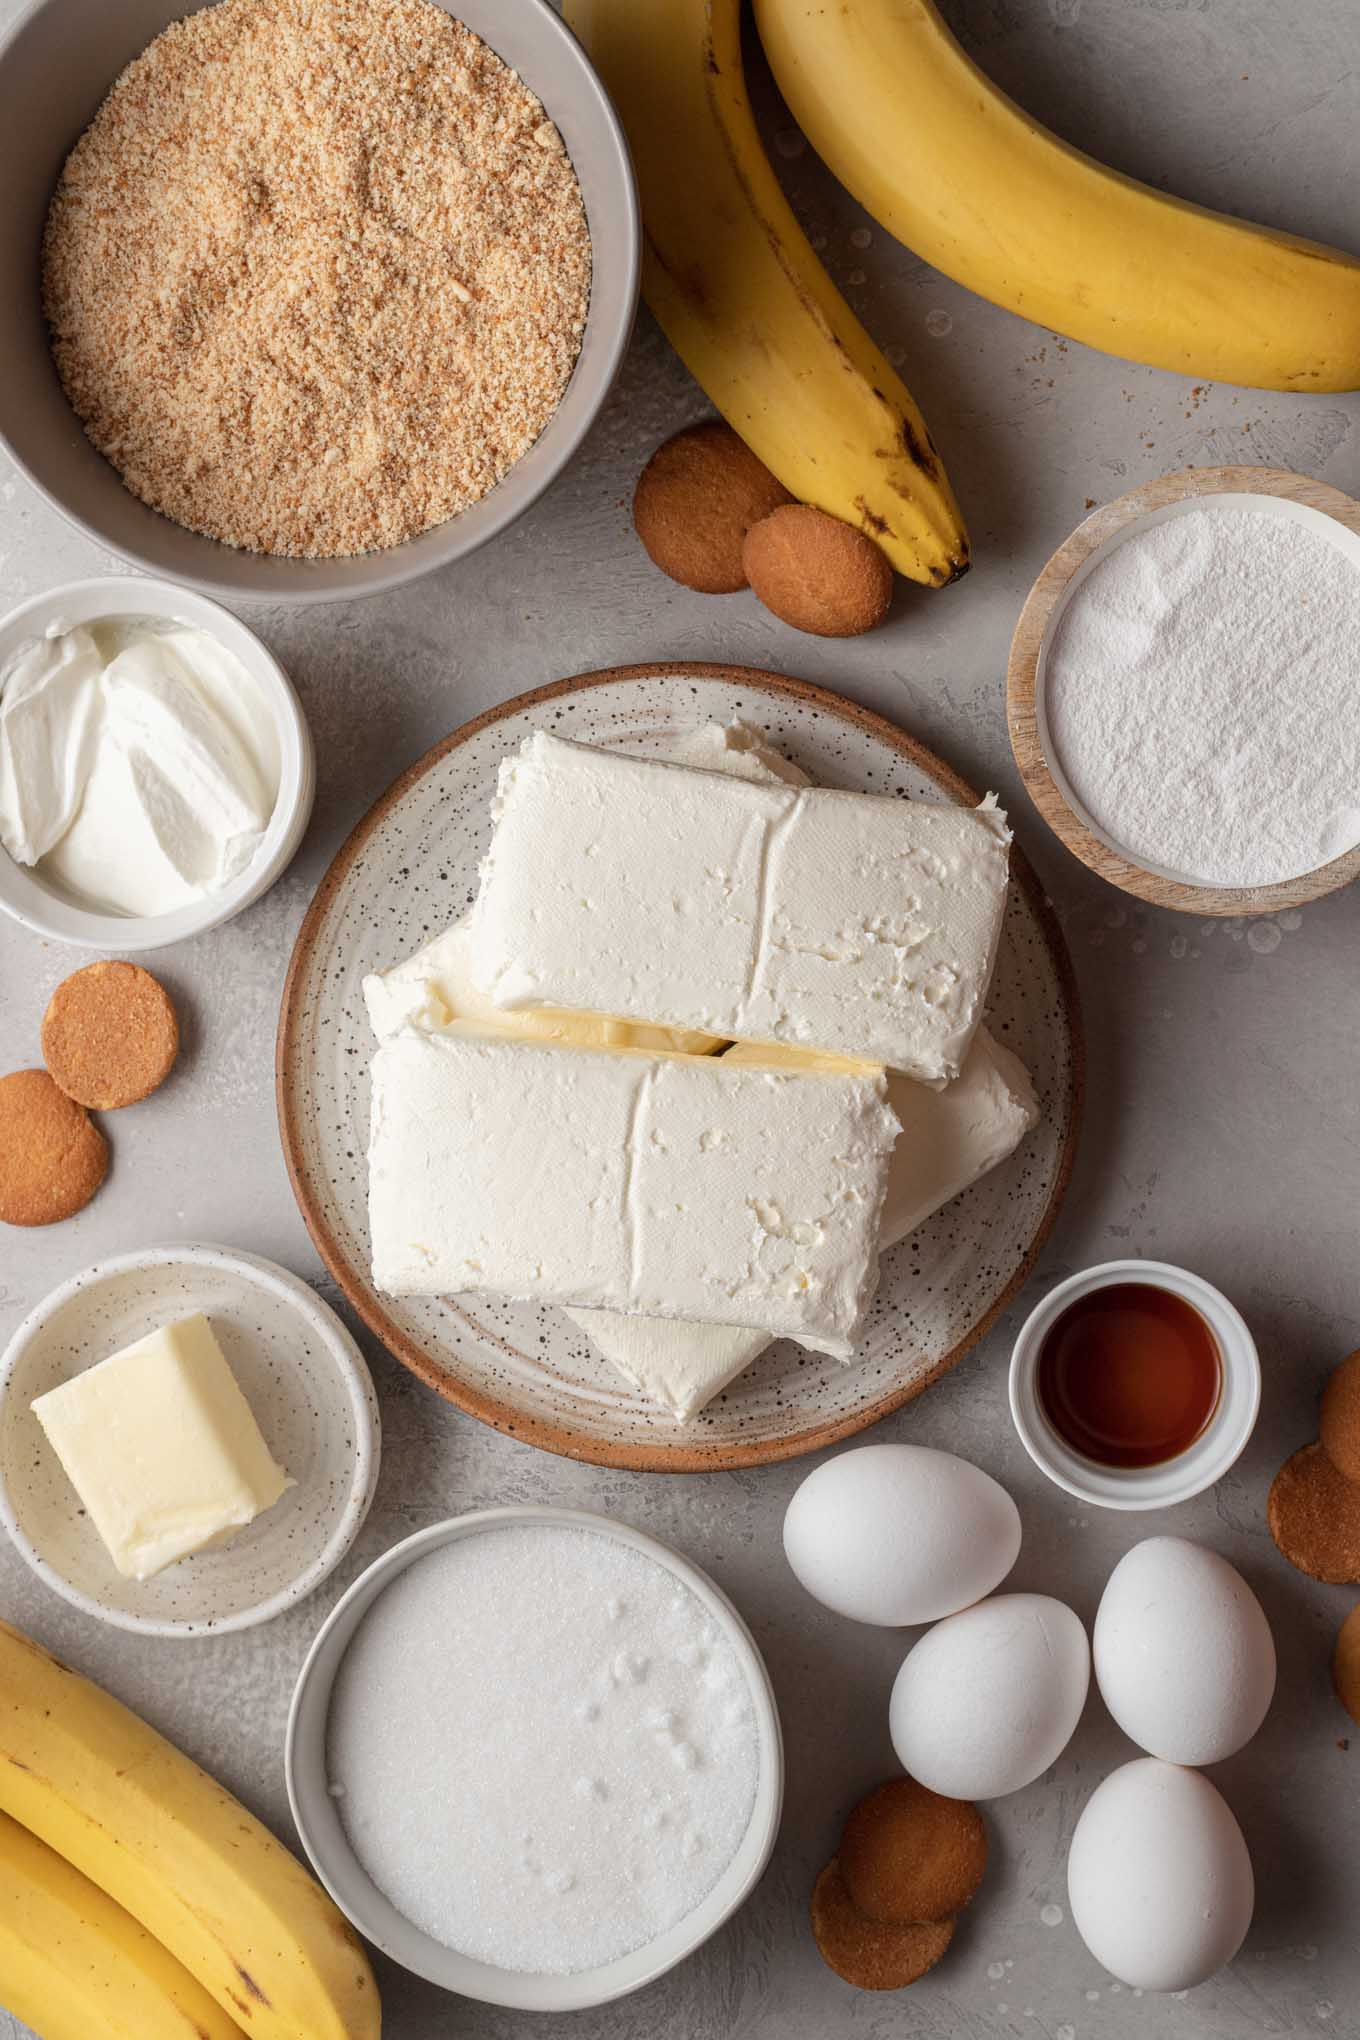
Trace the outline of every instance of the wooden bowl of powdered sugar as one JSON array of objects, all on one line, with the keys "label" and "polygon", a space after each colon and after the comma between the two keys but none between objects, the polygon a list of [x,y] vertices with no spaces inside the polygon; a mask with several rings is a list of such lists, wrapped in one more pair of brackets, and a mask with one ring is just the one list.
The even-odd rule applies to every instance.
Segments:
[{"label": "wooden bowl of powdered sugar", "polygon": [[1074,854],[1108,881],[1152,904],[1208,916],[1260,915],[1303,905],[1360,875],[1360,504],[1328,485],[1283,470],[1235,466],[1179,472],[1141,486],[1091,514],[1053,555],[1031,590],[1014,633],[1008,672],[1008,715],[1015,760],[1041,815]]}]

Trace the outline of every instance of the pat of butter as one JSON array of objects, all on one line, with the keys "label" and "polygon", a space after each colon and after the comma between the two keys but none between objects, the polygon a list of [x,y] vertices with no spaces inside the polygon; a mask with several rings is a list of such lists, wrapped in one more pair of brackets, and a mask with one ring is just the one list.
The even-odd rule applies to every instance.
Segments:
[{"label": "pat of butter", "polygon": [[248,1524],[295,1484],[275,1462],[206,1317],[200,1312],[157,1330],[32,1402],[33,1411],[121,1575],[142,1580]]}]

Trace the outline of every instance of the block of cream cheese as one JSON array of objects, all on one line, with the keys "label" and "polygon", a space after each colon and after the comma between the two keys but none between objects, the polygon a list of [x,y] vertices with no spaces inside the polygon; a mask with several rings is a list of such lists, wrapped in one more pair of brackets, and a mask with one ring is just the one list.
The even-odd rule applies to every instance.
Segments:
[{"label": "block of cream cheese", "polygon": [[834,1075],[724,1064],[724,1060],[496,1039],[455,1026],[435,1034],[402,1028],[373,1056],[369,1204],[375,1285],[390,1294],[486,1292],[649,1315],[741,1324],[847,1359],[876,1284],[878,1227],[897,1121],[887,1104],[883,1074]]},{"label": "block of cream cheese", "polygon": [[778,785],[576,745],[537,731],[501,766],[493,836],[472,918],[475,981],[497,1006],[510,1010],[549,1006],[703,1030],[723,1037],[826,1050],[894,1067],[928,1082],[956,1076],[978,1025],[994,962],[1006,896],[1009,830],[994,804],[976,810],[819,788]]},{"label": "block of cream cheese", "polygon": [[[553,1040],[584,1046],[628,1046],[704,1055],[726,1045],[723,1039],[701,1031],[651,1026],[552,1009],[505,1011],[479,990],[474,977],[470,917],[466,917],[388,971],[366,975],[362,989],[371,1026],[380,1042],[405,1025],[436,1031],[457,1019],[476,1021],[482,1032]],[[770,747],[757,729],[738,720],[728,725],[708,723],[680,736],[667,746],[666,757],[675,762],[767,783],[807,784],[802,769]]]},{"label": "block of cream cheese", "polygon": [[206,1317],[197,1313],[156,1331],[36,1399],[31,1407],[121,1575],[141,1580],[245,1526],[294,1484],[273,1458]]},{"label": "block of cream cheese", "polygon": [[[920,1085],[894,1072],[888,1078],[888,1098],[903,1128],[894,1147],[882,1219],[880,1245],[885,1250],[904,1239],[931,1215],[1008,1157],[1039,1118],[1032,1081],[1018,1058],[981,1027],[958,1079],[943,1091]],[[656,1400],[680,1421],[688,1421],[752,1362],[770,1341],[741,1327],[630,1318],[608,1311],[569,1308],[567,1314],[636,1389]],[[835,1058],[736,1044],[723,1060],[730,1063],[757,1058],[784,1066],[836,1067]]]}]

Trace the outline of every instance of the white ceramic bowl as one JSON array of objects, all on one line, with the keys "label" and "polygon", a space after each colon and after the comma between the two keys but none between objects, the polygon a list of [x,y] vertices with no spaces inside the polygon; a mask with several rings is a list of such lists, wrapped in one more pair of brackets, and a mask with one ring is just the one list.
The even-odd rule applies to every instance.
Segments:
[{"label": "white ceramic bowl", "polygon": [[[1260,1364],[1253,1336],[1236,1308],[1211,1284],[1189,1271],[1152,1260],[1127,1259],[1096,1266],[1060,1282],[1028,1316],[1015,1343],[1010,1370],[1010,1406],[1017,1431],[1032,1460],[1056,1484],[1086,1503],[1119,1511],[1158,1509],[1188,1500],[1221,1479],[1241,1455],[1254,1429],[1261,1396]],[[1203,1431],[1185,1451],[1158,1465],[1133,1468],[1106,1468],[1072,1450],[1050,1424],[1037,1391],[1037,1365],[1044,1337],[1070,1303],[1096,1290],[1121,1283],[1141,1283],[1165,1289],[1187,1301],[1207,1321],[1220,1351],[1221,1383],[1218,1404]]]},{"label": "white ceramic bowl", "polygon": [[219,603],[171,583],[139,577],[118,577],[67,583],[25,602],[0,620],[0,674],[24,645],[48,632],[113,618],[145,618],[194,626],[219,640],[245,665],[273,714],[280,739],[280,786],[271,820],[254,858],[230,885],[172,913],[146,918],[99,912],[79,904],[0,850],[0,907],[35,932],[50,939],[125,955],[149,951],[195,936],[234,918],[272,886],[295,856],[310,818],[316,784],[312,739],[300,703],[284,671],[260,639]]},{"label": "white ceramic bowl", "polygon": [[[287,1783],[294,1820],[311,1863],[333,1898],[363,1935],[392,1959],[429,1981],[474,2000],[519,2009],[560,2012],[597,2006],[635,1991],[672,1968],[705,1943],[747,1898],[766,1867],[778,1830],[783,1796],[783,1757],[780,1725],[769,1677],[753,1637],[733,1605],[699,1568],[649,1535],[594,1513],[527,1505],[479,1511],[433,1526],[401,1542],[372,1565],[346,1593],[323,1625],[302,1669],[290,1711],[285,1754]],[[760,1743],[759,1779],[751,1820],[738,1850],[703,1903],[669,1931],[621,1959],[569,1975],[537,1975],[508,1971],[455,1952],[409,1923],[373,1883],[352,1850],[328,1787],[326,1744],[331,1689],[348,1646],[369,1608],[398,1574],[433,1549],[493,1527],[525,1524],[571,1527],[609,1536],[663,1565],[692,1591],[725,1634],[747,1677]]]},{"label": "white ceramic bowl", "polygon": [[[121,1628],[161,1637],[236,1631],[270,1619],[310,1594],[344,1557],[363,1523],[376,1485],[380,1453],[379,1410],[364,1359],[340,1320],[298,1277],[255,1256],[208,1245],[176,1245],[113,1257],[89,1267],[54,1291],[20,1324],[0,1362],[0,1519],[38,1578],[72,1604]],[[273,1454],[297,1483],[276,1504],[220,1547],[181,1561],[144,1583],[121,1578],[30,1409],[32,1399],[167,1322],[197,1311],[206,1313]]]},{"label": "white ceramic bowl", "polygon": [[580,45],[546,0],[436,0],[494,48],[539,98],[561,133],[580,183],[592,244],[592,287],[583,341],[569,385],[538,440],[493,490],[462,513],[399,546],[350,558],[322,560],[269,557],[236,550],[181,527],[134,498],[85,435],[65,396],[52,363],[39,292],[39,257],[46,210],[65,158],[124,68],[163,30],[206,0],[128,0],[92,5],[86,0],[33,0],[0,40],[0,194],[0,439],[31,482],[66,519],[132,564],[231,600],[301,603],[349,599],[396,587],[462,559],[502,531],[540,498],[574,456],[604,406],[628,346],[637,302],[640,249],[638,207],[627,144],[613,106]]}]

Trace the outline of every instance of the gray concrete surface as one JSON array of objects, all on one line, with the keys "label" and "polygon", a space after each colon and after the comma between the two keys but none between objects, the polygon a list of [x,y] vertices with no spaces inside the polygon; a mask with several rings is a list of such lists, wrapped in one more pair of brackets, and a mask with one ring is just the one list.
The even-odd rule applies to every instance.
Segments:
[{"label": "gray concrete surface", "polygon": [[[0,1334],[57,1282],[100,1253],[194,1235],[274,1255],[331,1293],[291,1201],[276,1138],[271,1079],[274,1018],[291,940],[310,893],[343,834],[396,771],[463,718],[538,681],[609,662],[694,655],[763,664],[832,685],[904,723],[976,780],[998,786],[1058,905],[1080,977],[1089,1049],[1089,1109],[1078,1168],[1059,1225],[1025,1297],[963,1366],[878,1434],[957,1449],[1007,1481],[1022,1506],[1026,1540],[1014,1583],[1066,1596],[1088,1618],[1112,1563],[1140,1535],[1161,1529],[1204,1538],[1239,1563],[1264,1600],[1280,1647],[1279,1697],[1258,1740],[1215,1774],[1246,1828],[1259,1875],[1257,1920],[1232,1970],[1183,1999],[1142,1998],[1111,1983],[1082,1949],[1067,1914],[1064,1851],[1077,1809],[1100,1776],[1132,1753],[1095,1699],[1066,1757],[1036,1786],[989,1809],[994,1861],[946,1962],[909,1993],[854,1994],[821,1966],[805,1928],[808,1890],[854,1797],[891,1769],[885,1699],[906,1638],[845,1623],[807,1601],[783,1565],[778,1525],[802,1468],[674,1480],[599,1471],[536,1454],[454,1413],[366,1341],[383,1404],[387,1456],[374,1514],[342,1577],[285,1620],[237,1639],[142,1643],[74,1615],[0,1550],[0,1609],[140,1707],[288,1834],[279,1750],[288,1696],[308,1641],[341,1585],[398,1536],[448,1513],[499,1500],[563,1500],[613,1511],[672,1540],[713,1572],[753,1623],[777,1684],[788,1738],[789,1798],[778,1854],[751,1904],[699,1957],[635,1999],[555,2024],[584,2040],[878,2040],[889,2035],[1066,2040],[1360,2034],[1360,1738],[1328,1692],[1330,1641],[1354,1594],[1313,1585],[1283,1564],[1264,1528],[1265,1492],[1279,1461],[1313,1434],[1320,1378],[1360,1337],[1360,1098],[1354,1052],[1360,996],[1360,890],[1270,922],[1208,925],[1138,908],[1070,861],[1019,795],[1003,728],[1002,677],[1010,629],[1031,578],[1087,505],[1184,463],[1264,461],[1360,489],[1360,400],[1202,388],[1063,345],[943,282],[867,224],[807,153],[767,90],[762,101],[781,171],[833,271],[876,334],[901,353],[970,515],[978,566],[945,595],[902,590],[889,628],[848,647],[796,637],[743,597],[705,601],[658,578],[632,538],[625,504],[641,460],[662,435],[704,411],[702,399],[647,320],[609,411],[571,475],[509,536],[459,570],[366,606],[252,616],[295,675],[317,736],[321,786],[314,826],[290,876],[229,928],[160,959],[189,1020],[187,1055],[162,1094],[116,1121],[112,1181],[85,1215],[59,1229],[0,1241]],[[957,0],[950,10],[983,64],[1036,113],[1120,166],[1187,195],[1338,242],[1354,241],[1357,0]],[[1076,1510],[1032,1472],[1011,1433],[1003,1390],[1008,1347],[1022,1307],[1069,1269],[1131,1251],[1184,1261],[1228,1289],[1258,1333],[1267,1381],[1260,1431],[1232,1478],[1196,1504],[1140,1521]],[[0,473],[0,596],[8,604],[61,578],[114,568]],[[0,1068],[32,1062],[47,990],[82,958],[0,927]],[[390,2040],[526,2040],[542,2023],[451,1999],[387,1967],[382,1975]]]}]

